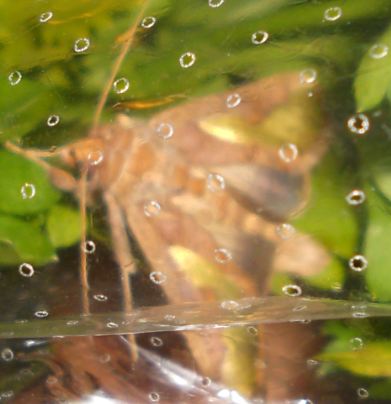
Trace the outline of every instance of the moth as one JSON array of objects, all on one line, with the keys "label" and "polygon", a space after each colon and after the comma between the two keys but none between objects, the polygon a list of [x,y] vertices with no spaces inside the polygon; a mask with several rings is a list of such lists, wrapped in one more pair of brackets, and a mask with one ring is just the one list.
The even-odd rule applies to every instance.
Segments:
[{"label": "moth", "polygon": [[[80,177],[77,181],[63,169],[46,167],[55,185],[78,196],[84,214],[80,277],[83,309],[88,314],[90,302],[88,268],[85,252],[86,228],[85,208],[99,193],[105,203],[115,257],[119,267],[124,311],[130,312],[135,304],[132,297],[132,278],[139,269],[134,254],[136,243],[150,269],[149,279],[162,289],[171,304],[215,300],[228,310],[235,309],[237,298],[265,295],[269,289],[270,276],[276,261],[281,262],[280,246],[290,235],[289,218],[303,208],[308,199],[310,173],[327,146],[327,127],[316,95],[312,96],[313,88],[301,82],[299,72],[287,72],[251,82],[224,92],[186,101],[155,114],[148,121],[136,120],[124,114],[117,115],[114,123],[97,124],[86,138],[60,148],[55,154],[69,167],[80,171]],[[186,333],[186,342],[196,361],[200,374],[232,384],[246,395],[251,395],[254,383],[253,376],[241,379],[227,358],[232,352],[221,339],[221,335]],[[25,152],[8,143],[9,148],[37,161],[40,152]],[[132,35],[127,35],[128,39],[121,54],[125,54],[130,45]],[[250,357],[258,354],[254,351],[249,353]],[[107,92],[101,103],[106,102]],[[304,258],[297,266],[303,266]]]}]

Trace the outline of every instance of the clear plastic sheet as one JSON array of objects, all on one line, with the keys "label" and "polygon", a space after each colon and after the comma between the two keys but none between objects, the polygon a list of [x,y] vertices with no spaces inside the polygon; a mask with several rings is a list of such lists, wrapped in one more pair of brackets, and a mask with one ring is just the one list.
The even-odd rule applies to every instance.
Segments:
[{"label": "clear plastic sheet", "polygon": [[390,316],[391,289],[389,231],[391,223],[390,106],[391,5],[388,0],[316,0],[130,0],[0,1],[0,283],[0,401],[14,403],[280,403],[305,404],[324,403],[387,402],[391,401],[391,369]]}]

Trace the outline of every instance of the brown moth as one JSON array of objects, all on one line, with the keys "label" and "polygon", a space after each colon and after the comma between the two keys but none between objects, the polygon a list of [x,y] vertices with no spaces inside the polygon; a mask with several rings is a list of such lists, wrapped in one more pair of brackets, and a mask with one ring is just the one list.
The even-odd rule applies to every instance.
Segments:
[{"label": "brown moth", "polygon": [[[301,83],[298,71],[280,74],[244,85],[219,94],[209,95],[174,106],[152,116],[149,121],[137,121],[123,114],[118,116],[114,123],[100,124],[100,116],[119,68],[131,45],[144,12],[143,7],[136,21],[123,36],[125,40],[98,105],[92,130],[86,138],[61,148],[55,153],[21,150],[9,142],[8,148],[36,161],[47,169],[55,185],[64,190],[74,192],[80,201],[83,227],[80,276],[83,312],[90,313],[89,279],[85,248],[87,223],[85,208],[99,193],[104,200],[111,231],[113,250],[121,275],[123,309],[130,312],[136,303],[132,297],[131,278],[140,270],[134,257],[134,244],[138,245],[150,270],[149,279],[159,286],[171,304],[217,300],[226,310],[236,310],[240,298],[265,295],[268,291],[271,271],[289,267],[290,272],[303,271],[303,259],[289,259],[289,246],[283,246],[291,228],[285,224],[291,216],[300,211],[308,200],[310,171],[319,159],[327,144],[327,129],[315,88]],[[58,383],[49,383],[47,387],[55,397],[73,398],[88,393],[96,383],[112,395],[125,400],[129,393],[137,403],[147,401],[125,376],[128,368],[120,354],[117,361],[102,363],[97,360],[100,344],[117,345],[108,338],[89,344],[86,340],[70,339],[68,344],[57,344],[54,350],[61,365],[54,360],[50,365],[58,380],[66,378],[68,386]],[[254,358],[261,355],[258,342],[250,344],[245,330],[227,330],[222,333],[210,331],[183,334],[198,373],[234,388],[245,396],[252,396],[260,370],[254,367]],[[41,157],[58,156],[70,167],[81,169],[79,181],[64,170],[50,166]],[[305,256],[328,258],[316,243],[302,242]],[[174,96],[148,103],[126,102],[114,108],[142,105],[161,106],[182,97]],[[303,256],[293,247],[296,258]],[[116,345],[111,352],[122,351]]]},{"label": "brown moth", "polygon": [[[132,277],[139,269],[133,256],[132,238],[138,245],[151,270],[150,279],[162,288],[169,302],[175,304],[200,301],[217,300],[228,310],[237,308],[234,301],[239,298],[266,295],[272,269],[290,258],[277,252],[287,235],[278,233],[282,224],[303,207],[308,199],[310,170],[318,160],[327,143],[325,127],[316,97],[308,97],[308,87],[300,83],[298,71],[269,77],[219,94],[205,96],[155,114],[148,122],[134,120],[125,115],[118,115],[115,123],[100,125],[86,138],[60,149],[58,153],[69,166],[81,167],[81,185],[75,188],[74,179],[55,169],[51,172],[54,183],[61,188],[76,191],[83,205],[99,192],[105,201],[115,256],[121,273],[123,306],[125,311],[131,311],[134,304],[131,291]],[[256,383],[256,370],[250,366],[246,377],[237,377],[244,370],[235,368],[235,360],[243,353],[228,349],[221,333],[185,333],[187,344],[197,364],[199,373],[230,385],[250,396]],[[84,311],[89,312],[88,269],[84,261],[81,273]],[[318,257],[316,247],[304,242],[303,251],[308,255],[308,249]],[[247,353],[252,358],[258,354],[256,346]]]}]

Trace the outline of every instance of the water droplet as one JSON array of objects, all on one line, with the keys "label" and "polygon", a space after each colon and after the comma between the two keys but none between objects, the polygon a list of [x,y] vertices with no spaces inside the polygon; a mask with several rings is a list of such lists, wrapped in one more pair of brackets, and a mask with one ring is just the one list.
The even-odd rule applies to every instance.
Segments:
[{"label": "water droplet", "polygon": [[149,400],[152,402],[159,402],[160,400],[160,395],[156,392],[151,392],[149,395]]},{"label": "water droplet", "polygon": [[107,328],[109,328],[114,329],[119,327],[119,325],[117,323],[113,322],[109,322],[106,324]]},{"label": "water droplet", "polygon": [[51,375],[47,377],[46,382],[47,385],[53,385],[57,383],[58,383],[58,379],[55,376]]},{"label": "water droplet", "polygon": [[141,23],[141,26],[146,29],[152,28],[156,23],[156,18],[152,16],[148,16],[144,18]]},{"label": "water droplet", "polygon": [[130,84],[128,79],[124,77],[117,79],[113,84],[114,91],[118,94],[122,94],[128,91]]},{"label": "water droplet", "polygon": [[86,51],[90,46],[90,40],[87,38],[80,38],[76,40],[74,44],[74,51],[77,53],[81,53]]},{"label": "water droplet", "polygon": [[23,263],[19,266],[19,270],[18,270],[20,274],[21,275],[25,277],[32,277],[34,274],[34,269],[32,265],[28,263]]},{"label": "water droplet", "polygon": [[352,313],[352,317],[355,318],[365,318],[369,317],[369,314],[363,311],[355,311]]},{"label": "water droplet", "polygon": [[36,193],[36,189],[34,185],[30,183],[26,183],[22,185],[21,190],[21,194],[23,199],[31,199],[35,197]]},{"label": "water droplet", "polygon": [[355,351],[363,349],[364,343],[362,339],[358,337],[355,337],[350,340],[350,344],[352,348]]},{"label": "water droplet", "polygon": [[251,335],[255,336],[258,335],[258,328],[254,326],[248,326],[247,328],[247,332]]},{"label": "water droplet", "polygon": [[93,295],[93,298],[97,301],[101,302],[105,302],[109,299],[108,298],[106,295],[102,294],[97,294]]},{"label": "water droplet", "polygon": [[87,158],[90,165],[95,166],[99,165],[103,160],[104,158],[104,153],[100,150],[96,150],[89,152]]},{"label": "water droplet", "polygon": [[224,177],[222,175],[215,173],[209,173],[207,179],[207,188],[212,192],[216,192],[224,190],[226,185]]},{"label": "water droplet", "polygon": [[34,313],[35,317],[40,318],[45,318],[49,315],[48,311],[44,310],[39,310]]},{"label": "water droplet", "polygon": [[326,9],[324,13],[324,16],[325,20],[330,21],[335,21],[339,19],[343,14],[342,9],[339,7],[331,7],[327,9]]},{"label": "water droplet", "polygon": [[317,78],[317,72],[315,69],[309,68],[308,69],[304,69],[302,72],[301,70],[299,78],[301,84],[311,84],[315,82]]},{"label": "water droplet", "polygon": [[265,31],[261,30],[258,31],[253,33],[251,37],[251,40],[253,44],[258,45],[265,43],[268,39],[269,38],[269,34]]},{"label": "water droplet", "polygon": [[232,260],[232,255],[230,251],[228,249],[224,248],[218,248],[214,250],[214,257],[217,262],[221,264],[223,264],[227,263]]},{"label": "water droplet", "polygon": [[159,271],[155,271],[150,273],[149,277],[152,282],[156,284],[160,284],[164,283],[167,279],[167,276],[163,273]]},{"label": "water droplet", "polygon": [[208,3],[210,7],[215,8],[219,7],[223,4],[225,0],[209,0]]},{"label": "water droplet", "polygon": [[290,238],[294,235],[296,231],[294,227],[290,224],[286,223],[284,223],[276,226],[276,232],[279,237],[284,240],[288,240]]},{"label": "water droplet", "polygon": [[164,317],[165,320],[169,322],[174,322],[176,320],[176,316],[172,314],[166,314]]},{"label": "water droplet", "polygon": [[149,217],[153,217],[158,215],[161,211],[161,205],[155,200],[150,200],[152,201],[147,201],[144,205],[144,212],[145,216]]},{"label": "water droplet", "polygon": [[282,160],[287,163],[290,163],[297,159],[298,155],[298,150],[296,145],[291,143],[289,143],[280,147],[278,154],[281,160]]},{"label": "water droplet", "polygon": [[91,240],[87,240],[84,244],[83,247],[83,251],[87,254],[92,254],[96,251],[96,247],[95,243]]},{"label": "water droplet", "polygon": [[228,96],[226,100],[226,104],[228,108],[232,109],[238,106],[241,102],[241,97],[239,94],[235,93],[228,95]]},{"label": "water droplet", "polygon": [[163,344],[163,340],[161,338],[154,336],[150,338],[151,345],[155,347],[161,347]]},{"label": "water droplet", "polygon": [[364,256],[360,255],[356,255],[349,260],[349,265],[351,269],[357,272],[360,272],[364,270],[368,267],[368,262],[366,258]]},{"label": "water droplet", "polygon": [[74,326],[79,324],[79,321],[77,320],[68,320],[66,323],[66,325],[70,326]]},{"label": "water droplet", "polygon": [[173,135],[174,133],[174,129],[172,125],[168,123],[161,123],[156,127],[156,131],[158,135],[158,136],[165,140],[166,140],[170,139]]},{"label": "water droplet", "polygon": [[190,52],[186,52],[180,56],[179,61],[182,68],[188,68],[192,66],[193,66],[196,60],[196,56],[194,53]]},{"label": "water droplet", "polygon": [[60,117],[57,115],[50,115],[47,120],[47,125],[50,127],[56,126],[60,121]]},{"label": "water droplet", "polygon": [[357,389],[357,394],[360,399],[367,399],[369,397],[369,393],[367,389],[361,387]]},{"label": "water droplet", "polygon": [[366,198],[365,193],[361,190],[353,190],[347,195],[345,199],[349,204],[354,206],[362,204],[365,200]]},{"label": "water droplet", "polygon": [[20,83],[22,79],[22,74],[18,71],[14,71],[10,73],[8,77],[8,80],[12,87]]},{"label": "water droplet", "polygon": [[386,56],[387,56],[389,49],[387,45],[383,44],[375,44],[370,48],[369,53],[370,57],[374,59],[380,59],[385,57]]},{"label": "water droplet", "polygon": [[39,22],[44,23],[48,22],[53,16],[53,12],[49,11],[47,12],[45,12],[41,14],[39,18]]},{"label": "water droplet", "polygon": [[111,358],[110,354],[106,353],[102,355],[99,358],[99,362],[102,363],[106,363],[110,362]]},{"label": "water droplet", "polygon": [[14,397],[14,391],[10,390],[7,391],[3,392],[2,392],[0,396],[2,400],[3,398],[6,399],[6,400],[11,398]]},{"label": "water droplet", "polygon": [[300,305],[293,307],[292,311],[295,312],[299,312],[307,309],[307,306],[303,305]]},{"label": "water droplet", "polygon": [[312,359],[308,359],[307,361],[307,365],[309,368],[313,368],[319,366],[320,362],[319,364],[319,361]]},{"label": "water droplet", "polygon": [[220,306],[222,309],[231,311],[236,310],[240,307],[239,303],[233,300],[227,300],[222,302],[221,302]]},{"label": "water droplet", "polygon": [[6,348],[1,351],[1,357],[3,361],[9,362],[13,360],[14,358],[14,353],[10,348]]},{"label": "water droplet", "polygon": [[292,284],[288,285],[286,285],[282,287],[282,289],[283,293],[289,296],[294,297],[299,296],[302,294],[302,290],[300,286]]},{"label": "water droplet", "polygon": [[211,380],[209,377],[202,377],[201,381],[201,385],[204,387],[206,387],[210,386],[212,381]]},{"label": "water droplet", "polygon": [[361,113],[352,116],[348,119],[347,124],[348,128],[351,132],[356,134],[361,135],[365,134],[370,128],[370,123],[368,118],[365,114]]}]

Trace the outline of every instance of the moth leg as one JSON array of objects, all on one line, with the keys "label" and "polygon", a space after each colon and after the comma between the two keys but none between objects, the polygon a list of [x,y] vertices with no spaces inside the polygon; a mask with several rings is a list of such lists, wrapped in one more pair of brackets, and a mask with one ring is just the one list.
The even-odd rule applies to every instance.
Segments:
[{"label": "moth leg", "polygon": [[[113,250],[116,260],[120,268],[120,274],[123,298],[123,306],[125,313],[130,313],[132,309],[131,277],[136,271],[135,261],[129,247],[129,242],[126,229],[126,223],[122,215],[121,207],[120,207],[115,198],[110,192],[104,192],[104,200],[106,204],[108,214],[108,218],[111,231]],[[128,333],[127,338],[132,359],[135,361],[138,357],[135,336]]]}]

